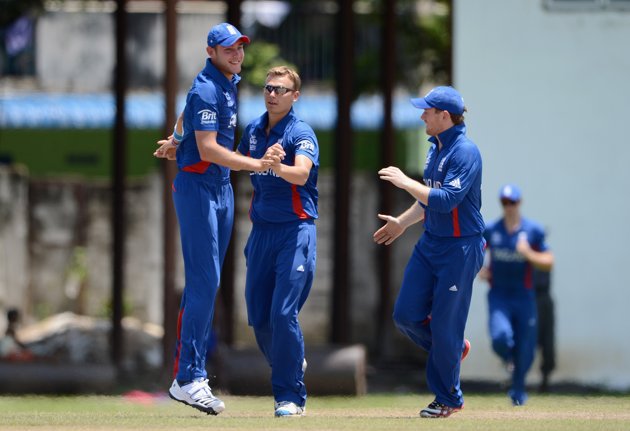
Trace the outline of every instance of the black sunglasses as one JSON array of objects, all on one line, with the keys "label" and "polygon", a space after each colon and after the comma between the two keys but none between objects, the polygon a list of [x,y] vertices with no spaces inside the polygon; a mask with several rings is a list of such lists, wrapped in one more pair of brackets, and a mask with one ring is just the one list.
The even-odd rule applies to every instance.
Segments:
[{"label": "black sunglasses", "polygon": [[279,86],[265,85],[264,88],[265,91],[270,94],[273,92],[280,96],[286,94],[287,92],[291,92],[295,91],[294,89],[290,89],[282,86]]},{"label": "black sunglasses", "polygon": [[502,206],[516,205],[518,202],[519,201],[515,201],[507,199],[502,199],[501,202]]}]

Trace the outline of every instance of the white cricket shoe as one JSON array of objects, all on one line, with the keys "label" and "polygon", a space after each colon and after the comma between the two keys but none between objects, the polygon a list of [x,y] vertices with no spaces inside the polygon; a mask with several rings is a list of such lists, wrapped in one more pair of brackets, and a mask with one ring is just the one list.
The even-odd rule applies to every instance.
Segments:
[{"label": "white cricket shoe", "polygon": [[222,412],[225,408],[224,402],[214,396],[208,384],[208,380],[206,379],[192,382],[180,387],[178,381],[174,380],[168,392],[171,398],[179,402],[183,403],[208,414],[217,415]]},{"label": "white cricket shoe", "polygon": [[292,402],[284,401],[275,403],[275,417],[299,417],[303,415],[305,411],[305,408],[299,406]]}]

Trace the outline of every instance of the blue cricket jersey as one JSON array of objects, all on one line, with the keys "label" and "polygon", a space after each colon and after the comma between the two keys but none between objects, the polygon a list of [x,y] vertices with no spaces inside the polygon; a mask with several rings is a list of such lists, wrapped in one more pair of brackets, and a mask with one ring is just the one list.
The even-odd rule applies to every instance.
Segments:
[{"label": "blue cricket jersey", "polygon": [[281,144],[286,153],[283,164],[294,166],[296,155],[303,155],[309,158],[313,163],[308,179],[304,186],[289,183],[275,174],[272,169],[261,172],[251,172],[250,176],[254,190],[250,211],[251,222],[274,223],[283,223],[293,221],[314,219],[318,218],[318,196],[317,183],[319,163],[319,147],[314,131],[308,124],[298,118],[292,108],[287,115],[271,129],[269,136],[266,135],[265,129],[268,123],[268,116],[266,112],[247,126],[239,143],[238,150],[242,154],[259,159],[263,157],[267,149],[277,142]]},{"label": "blue cricket jersey", "polygon": [[504,219],[501,218],[487,225],[484,235],[491,254],[490,266],[491,276],[490,283],[493,293],[501,293],[511,295],[516,295],[529,292],[533,293],[533,265],[526,260],[521,254],[516,251],[516,245],[520,235],[525,235],[532,249],[540,252],[550,250],[545,240],[545,231],[537,222],[521,217],[521,225],[517,231],[510,233],[505,228]]},{"label": "blue cricket jersey", "polygon": [[205,68],[197,75],[188,94],[184,111],[184,135],[176,153],[179,170],[212,176],[229,180],[230,172],[229,168],[201,160],[195,136],[195,131],[217,131],[217,143],[233,152],[235,129],[237,125],[237,107],[236,100],[237,90],[236,85],[240,80],[240,76],[234,75],[231,81],[223,74],[207,58]]},{"label": "blue cricket jersey", "polygon": [[423,176],[425,185],[431,188],[427,206],[419,202],[425,211],[424,228],[429,234],[439,237],[462,237],[480,235],[484,232],[484,222],[480,211],[481,205],[482,161],[480,153],[476,145],[465,136],[466,130],[464,123],[454,126],[439,134],[439,139],[442,143],[442,149],[438,150],[438,142],[435,136],[428,139],[433,143],[427,154]]}]

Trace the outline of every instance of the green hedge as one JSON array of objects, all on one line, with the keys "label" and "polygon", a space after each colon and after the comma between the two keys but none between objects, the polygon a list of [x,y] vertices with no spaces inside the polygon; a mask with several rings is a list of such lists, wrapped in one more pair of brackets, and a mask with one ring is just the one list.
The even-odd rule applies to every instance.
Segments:
[{"label": "green hedge", "polygon": [[[0,132],[0,162],[20,164],[26,166],[33,177],[75,175],[90,177],[108,177],[111,172],[113,149],[112,130],[92,129],[54,129],[50,130],[34,129],[5,129]],[[128,135],[127,166],[128,176],[143,176],[158,168],[160,162],[151,155],[162,132],[155,130],[129,130]],[[382,167],[379,148],[381,135],[379,131],[354,131],[353,165],[355,170],[375,170]],[[419,152],[413,150],[422,146],[423,139],[419,131],[409,130],[396,132],[396,165],[412,171],[420,168],[422,159],[418,160]],[[320,161],[322,170],[333,168],[334,156],[334,131],[316,131],[320,146]]]}]

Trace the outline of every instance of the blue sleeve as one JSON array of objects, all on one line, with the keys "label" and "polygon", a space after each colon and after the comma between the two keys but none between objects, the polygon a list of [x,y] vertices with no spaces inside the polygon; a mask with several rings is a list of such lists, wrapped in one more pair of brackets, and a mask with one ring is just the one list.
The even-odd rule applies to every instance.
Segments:
[{"label": "blue sleeve", "polygon": [[251,125],[248,125],[245,129],[240,140],[237,148],[238,152],[239,152],[244,155],[249,155],[249,146],[248,142],[250,138],[251,129],[252,129]]},{"label": "blue sleeve", "polygon": [[293,144],[295,155],[303,155],[309,158],[312,162],[314,166],[319,166],[319,151],[318,142],[312,128],[304,123],[301,123],[301,127],[297,128]]},{"label": "blue sleeve", "polygon": [[474,183],[482,168],[481,159],[480,155],[477,149],[473,144],[463,145],[455,151],[453,153],[441,188],[432,188],[429,193],[428,202],[428,207],[435,211],[443,213],[450,213],[463,200]]},{"label": "blue sleeve", "polygon": [[546,242],[544,229],[539,225],[535,225],[533,229],[532,228],[533,240],[531,246],[534,250],[542,252],[550,250]]},{"label": "blue sleeve", "polygon": [[192,94],[189,102],[191,105],[191,115],[193,123],[193,129],[201,131],[219,131],[219,101],[217,97],[215,86],[209,82],[200,87],[197,93]]}]

